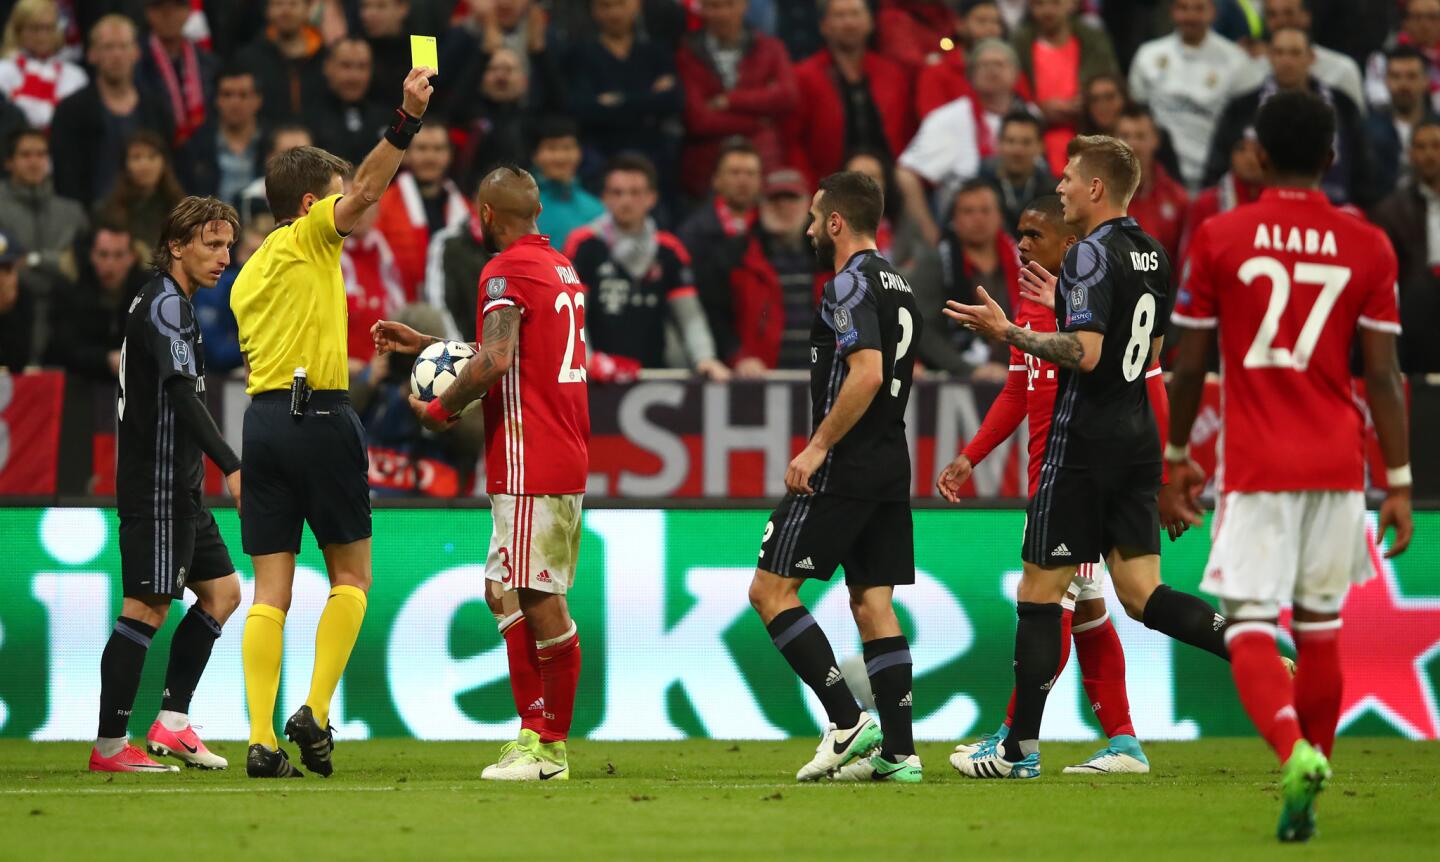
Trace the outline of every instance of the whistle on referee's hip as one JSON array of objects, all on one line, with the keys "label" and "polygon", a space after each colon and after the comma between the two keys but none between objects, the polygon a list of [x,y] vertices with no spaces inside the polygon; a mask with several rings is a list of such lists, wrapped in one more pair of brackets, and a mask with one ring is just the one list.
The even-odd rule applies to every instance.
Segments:
[{"label": "whistle on referee's hip", "polygon": [[298,421],[302,418],[311,395],[312,391],[307,381],[307,375],[305,367],[296,367],[292,380],[290,406],[290,411],[293,418]]}]

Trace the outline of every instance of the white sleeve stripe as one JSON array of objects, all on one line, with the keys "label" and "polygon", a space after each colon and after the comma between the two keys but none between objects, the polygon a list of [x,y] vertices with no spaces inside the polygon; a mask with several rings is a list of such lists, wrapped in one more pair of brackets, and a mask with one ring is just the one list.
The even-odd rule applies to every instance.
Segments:
[{"label": "white sleeve stripe", "polygon": [[1358,320],[1360,326],[1372,330],[1400,335],[1402,331],[1401,325],[1395,322],[1381,321],[1361,315]]},{"label": "white sleeve stripe", "polygon": [[516,304],[513,300],[507,297],[503,297],[498,299],[492,300],[486,303],[483,309],[482,313],[487,313],[494,308],[504,306],[515,306]]},{"label": "white sleeve stripe", "polygon": [[1214,317],[1202,318],[1187,316],[1176,312],[1172,314],[1172,322],[1180,326],[1193,329],[1203,329],[1216,328],[1218,325],[1218,318]]},{"label": "white sleeve stripe", "polygon": [[1018,365],[1009,365],[1008,368],[1009,371],[1027,371],[1028,367],[1022,363]]},{"label": "white sleeve stripe", "polygon": [[1145,375],[1147,379],[1152,377],[1161,376],[1163,373],[1163,369],[1157,366],[1149,371]]}]

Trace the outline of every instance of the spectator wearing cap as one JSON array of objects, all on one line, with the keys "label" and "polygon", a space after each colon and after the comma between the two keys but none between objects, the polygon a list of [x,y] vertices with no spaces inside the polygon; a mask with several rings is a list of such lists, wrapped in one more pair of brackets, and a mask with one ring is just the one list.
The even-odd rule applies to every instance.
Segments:
[{"label": "spectator wearing cap", "polygon": [[[1156,158],[1160,143],[1160,130],[1148,108],[1137,105],[1126,109],[1120,120],[1117,136],[1134,150],[1141,169],[1141,181],[1128,206],[1128,212],[1139,224],[1142,229],[1161,243],[1171,261],[1179,260],[1180,241],[1189,204],[1189,195],[1184,186],[1171,176]],[[1172,272],[1178,277],[1179,269],[1172,266]]]},{"label": "spectator wearing cap", "polygon": [[304,118],[322,100],[325,88],[323,69],[325,50],[321,33],[307,22],[308,4],[305,0],[265,0],[266,31],[236,54],[236,63],[251,71],[259,85],[262,98],[262,115],[269,124]]},{"label": "spectator wearing cap", "polygon": [[1002,121],[996,154],[982,162],[978,176],[995,190],[1000,200],[1005,228],[1012,236],[1017,236],[1019,219],[1024,210],[1036,197],[1052,192],[1058,181],[1045,164],[1041,122],[1033,115],[1022,110],[1010,114]]},{"label": "spectator wearing cap", "polygon": [[1389,104],[1375,108],[1367,117],[1367,135],[1375,156],[1377,171],[1377,187],[1387,194],[1410,175],[1409,147],[1413,131],[1420,123],[1437,118],[1429,99],[1428,61],[1423,53],[1411,47],[1403,46],[1391,50],[1387,55],[1385,79]]},{"label": "spectator wearing cap", "polygon": [[150,35],[143,44],[137,80],[142,90],[159,96],[174,131],[173,145],[179,149],[207,123],[209,108],[214,102],[219,61],[208,47],[186,36],[185,30],[193,12],[190,0],[145,0],[145,17]]},{"label": "spectator wearing cap", "polygon": [[[933,244],[938,241],[941,231],[934,212],[947,210],[960,185],[977,175],[983,160],[997,154],[997,143],[1004,116],[1027,107],[1016,91],[1019,69],[1014,49],[1000,40],[988,40],[976,45],[969,66],[974,94],[961,98],[930,113],[897,161],[896,182],[904,198],[907,213],[926,240]],[[933,189],[934,206],[926,188]]]},{"label": "spectator wearing cap", "polygon": [[1399,347],[1402,368],[1407,374],[1440,373],[1440,341],[1434,334],[1440,327],[1440,124],[1427,120],[1414,129],[1410,150],[1411,177],[1378,205],[1371,214],[1376,224],[1386,232],[1394,248],[1398,265],[1397,282],[1402,331]]},{"label": "spectator wearing cap", "polygon": [[1254,138],[1240,138],[1232,148],[1229,170],[1216,185],[1203,191],[1192,200],[1187,210],[1180,246],[1180,266],[1172,265],[1172,272],[1183,272],[1183,262],[1187,259],[1190,241],[1197,229],[1212,216],[1258,200],[1264,188],[1264,176],[1259,156],[1260,146]]},{"label": "spectator wearing cap", "polygon": [[566,247],[568,237],[573,230],[590,223],[604,214],[607,208],[579,184],[577,177],[582,155],[575,123],[570,119],[557,117],[542,121],[532,158],[542,208],[536,222],[541,233],[549,236],[552,246],[558,250]]},{"label": "spectator wearing cap", "polygon": [[57,104],[86,85],[88,77],[80,67],[59,55],[64,43],[58,8],[53,0],[13,4],[4,31],[3,57],[0,61],[0,92],[23,112],[29,124],[37,129],[48,130]]},{"label": "spectator wearing cap", "polygon": [[[972,94],[967,68],[968,55],[977,44],[988,39],[1004,40],[1005,31],[1004,24],[999,9],[994,0],[976,0],[963,7],[956,38],[947,40],[942,38],[939,51],[929,54],[916,75],[915,98],[917,118],[922,120],[932,111],[961,97]],[[1024,81],[1016,82],[1028,98],[1028,90]]]},{"label": "spectator wearing cap", "polygon": [[1171,13],[1177,29],[1172,33],[1141,45],[1129,70],[1129,91],[1134,100],[1148,104],[1158,124],[1169,131],[1178,151],[1183,182],[1197,188],[1203,178],[1208,147],[1221,113],[1231,98],[1244,90],[1252,62],[1242,48],[1210,29],[1216,14],[1214,0],[1171,0]]},{"label": "spectator wearing cap", "polygon": [[675,69],[673,47],[640,36],[638,22],[639,0],[591,0],[594,30],[575,44],[565,64],[570,73],[567,95],[569,113],[580,123],[582,144],[602,163],[626,151],[647,155],[660,172],[662,199],[674,197],[673,182],[667,177],[674,172],[678,151],[679,129],[678,118],[684,104]]},{"label": "spectator wearing cap", "polygon": [[1022,74],[1032,83],[1034,98],[1047,124],[1045,137],[1047,157],[1052,173],[1061,174],[1067,161],[1066,150],[1069,141],[1076,133],[1081,113],[1081,83],[1096,75],[1119,72],[1119,66],[1106,32],[1075,18],[1075,0],[1029,0],[1029,18],[1015,30],[1012,43],[1018,55]]},{"label": "spectator wearing cap", "polygon": [[168,147],[174,133],[171,118],[155,92],[138,89],[135,84],[139,50],[135,25],[122,15],[115,14],[102,17],[91,30],[88,57],[96,75],[84,88],[60,102],[55,111],[51,136],[55,167],[55,191],[88,207],[110,193],[123,171],[127,142],[135,133],[146,130],[160,136]]},{"label": "spectator wearing cap", "polygon": [[948,299],[972,305],[976,300],[976,286],[983,286],[1007,313],[1018,305],[1019,260],[1017,246],[1004,229],[999,198],[994,189],[979,179],[963,184],[956,195],[949,224],[937,247],[919,255],[907,276],[923,320],[916,358],[927,367],[978,382],[1003,382],[1008,372],[1008,346],[1001,342],[989,342],[940,313]]},{"label": "spectator wearing cap", "polygon": [[573,263],[587,293],[586,324],[592,379],[600,381],[632,378],[641,368],[689,367],[713,381],[729,379],[729,369],[717,359],[714,342],[694,285],[690,255],[675,235],[659,229],[650,214],[659,200],[655,167],[641,156],[619,156],[605,171],[603,190],[604,212],[590,223],[572,231],[564,253]]},{"label": "spectator wearing cap", "polygon": [[238,205],[242,191],[253,182],[262,177],[265,134],[259,123],[260,98],[253,74],[237,66],[220,71],[217,79],[215,104],[205,124],[177,154],[177,172],[184,187],[191,194],[217,197],[233,205]]},{"label": "spectator wearing cap", "polygon": [[678,232],[683,246],[691,251],[696,285],[718,354],[740,377],[760,377],[777,363],[783,322],[783,303],[779,283],[762,250],[755,231],[762,188],[762,161],[759,153],[747,143],[740,141],[727,144],[717,158],[712,185],[714,192],[712,199],[694,210]]},{"label": "spectator wearing cap", "polygon": [[760,243],[766,259],[778,278],[783,304],[783,326],[777,367],[783,369],[808,369],[810,365],[810,336],[814,318],[817,284],[823,288],[825,274],[819,272],[813,248],[805,234],[809,221],[810,186],[799,171],[787,168],[771,172],[766,178],[758,220]]},{"label": "spectator wearing cap", "polygon": [[452,149],[446,126],[437,122],[427,122],[421,128],[404,154],[399,172],[383,194],[379,203],[377,229],[389,243],[400,275],[404,303],[413,302],[418,298],[425,280],[425,265],[432,237],[447,226],[465,221],[470,215],[468,204],[455,182],[448,177],[452,159]]},{"label": "spectator wearing cap", "polygon": [[5,168],[8,178],[0,182],[0,228],[12,242],[27,250],[26,267],[39,278],[41,289],[50,286],[63,277],[73,275],[73,263],[68,260],[75,241],[86,229],[88,222],[85,209],[77,202],[56,195],[51,177],[51,162],[48,138],[43,131],[32,129],[21,129],[6,143]]},{"label": "spectator wearing cap", "polygon": [[915,128],[910,96],[912,79],[902,66],[865,47],[874,27],[865,0],[826,0],[820,30],[827,46],[794,68],[799,98],[796,108],[787,115],[784,127],[788,149],[787,164],[801,170],[810,185],[841,168],[847,153],[863,150],[888,154],[891,158],[903,150]]},{"label": "spectator wearing cap", "polygon": [[21,280],[19,270],[26,253],[24,248],[0,231],[0,369],[7,369],[12,373],[20,373],[36,362],[37,302],[33,290]]},{"label": "spectator wearing cap", "polygon": [[324,66],[327,91],[312,115],[316,138],[316,145],[355,164],[360,164],[373,148],[394,117],[393,107],[374,98],[370,95],[373,69],[371,44],[359,38],[347,37],[336,42],[329,47]]},{"label": "spectator wearing cap", "polygon": [[117,378],[129,304],[149,279],[130,232],[123,223],[102,221],[91,235],[75,282],[65,284],[57,293],[50,305],[50,336],[45,355],[46,364],[60,366],[69,372],[97,381],[113,381]]},{"label": "spectator wearing cap", "polygon": [[682,155],[682,189],[692,197],[703,197],[723,144],[734,136],[744,136],[759,154],[763,165],[778,166],[783,159],[782,123],[786,113],[796,108],[798,96],[791,64],[782,42],[744,25],[746,0],[700,0],[701,30],[686,37],[677,53],[676,66],[684,90],[686,139]]}]

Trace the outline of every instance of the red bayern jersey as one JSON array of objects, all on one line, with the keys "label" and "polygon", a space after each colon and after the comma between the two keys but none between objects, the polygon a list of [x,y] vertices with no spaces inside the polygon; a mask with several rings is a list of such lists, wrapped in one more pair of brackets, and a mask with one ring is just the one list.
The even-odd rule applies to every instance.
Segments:
[{"label": "red bayern jersey", "polygon": [[486,265],[480,277],[480,309],[477,326],[483,340],[484,316],[506,306],[519,308],[521,316],[516,354],[508,373],[491,389],[484,401],[487,489],[489,494],[548,495],[583,493],[587,484],[589,423],[584,335],[584,290],[569,260],[550,246],[548,236],[531,235],[520,239]]},{"label": "red bayern jersey", "polygon": [[[1056,364],[1025,353],[1012,346],[1010,353],[1010,373],[1002,390],[990,407],[980,427],[962,451],[973,464],[978,464],[1018,428],[1020,421],[1028,418],[1028,469],[1029,493],[1033,495],[1037,487],[1044,458],[1058,385]],[[1055,332],[1059,329],[1053,311],[1032,300],[1021,298],[1014,323],[1019,326],[1039,332]],[[1158,362],[1147,371],[1148,394],[1163,439],[1168,427],[1168,398]]]},{"label": "red bayern jersey", "polygon": [[1211,218],[1196,231],[1174,313],[1175,323],[1192,328],[1217,328],[1221,361],[1222,435],[1218,449],[1217,481],[1222,492],[1272,492],[1314,490],[1364,490],[1364,419],[1353,395],[1350,359],[1357,326],[1396,334],[1400,332],[1396,294],[1397,262],[1387,235],[1357,216],[1332,206],[1319,190],[1267,189],[1258,202]]}]

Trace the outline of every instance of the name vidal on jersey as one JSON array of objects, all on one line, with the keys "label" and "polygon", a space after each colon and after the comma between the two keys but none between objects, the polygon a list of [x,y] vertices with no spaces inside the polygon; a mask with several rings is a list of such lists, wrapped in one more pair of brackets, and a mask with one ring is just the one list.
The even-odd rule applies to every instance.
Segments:
[{"label": "name vidal on jersey", "polygon": [[896,274],[882,271],[877,273],[883,289],[912,293],[913,291],[904,278]]},{"label": "name vidal on jersey", "polygon": [[1322,236],[1319,231],[1311,228],[1302,229],[1292,226],[1286,229],[1278,225],[1258,224],[1254,241],[1254,248],[1258,250],[1271,250],[1338,257],[1338,249],[1333,231],[1326,230]]},{"label": "name vidal on jersey", "polygon": [[572,267],[556,265],[555,269],[562,284],[573,285],[580,285],[581,283],[576,273]]}]

